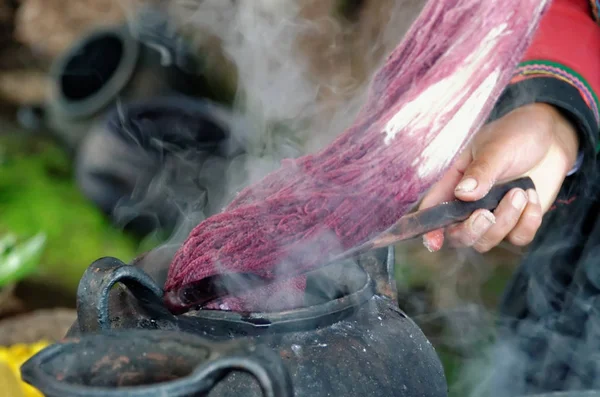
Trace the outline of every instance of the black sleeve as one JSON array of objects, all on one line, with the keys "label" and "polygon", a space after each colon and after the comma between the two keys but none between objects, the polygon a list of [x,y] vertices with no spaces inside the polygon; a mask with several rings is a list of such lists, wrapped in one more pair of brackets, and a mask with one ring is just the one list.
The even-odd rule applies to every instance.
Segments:
[{"label": "black sleeve", "polygon": [[567,117],[575,126],[579,136],[580,152],[583,156],[583,162],[577,172],[566,178],[560,196],[572,196],[588,190],[590,181],[594,179],[597,171],[596,158],[596,150],[598,142],[598,133],[599,127],[592,110],[585,102],[577,89],[569,83],[555,78],[537,77],[509,85],[497,102],[495,107],[490,116],[489,122],[497,119],[522,106],[534,103],[545,103],[553,105]]}]

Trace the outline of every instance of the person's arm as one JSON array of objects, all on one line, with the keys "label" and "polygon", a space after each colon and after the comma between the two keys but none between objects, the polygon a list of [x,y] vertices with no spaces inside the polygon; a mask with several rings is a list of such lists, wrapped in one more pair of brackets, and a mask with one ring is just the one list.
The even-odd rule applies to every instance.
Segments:
[{"label": "person's arm", "polygon": [[512,81],[499,101],[492,115],[492,120],[499,118],[518,107],[535,102],[551,104],[560,110],[575,126],[579,136],[580,156],[570,175],[582,167],[589,170],[593,169],[598,151],[598,135],[600,122],[598,97],[596,93],[600,92],[600,24],[600,13],[595,0],[554,0],[542,21],[534,39],[523,60],[519,66]]},{"label": "person's arm", "polygon": [[573,202],[572,198],[586,192],[588,182],[595,178],[599,125],[598,99],[596,93],[600,93],[600,28],[595,0],[553,0],[522,62],[517,69],[513,79],[499,100],[489,120],[445,175],[422,200],[420,208],[426,208],[456,198],[465,201],[480,200],[495,183],[511,180],[523,175],[529,175],[537,187],[524,192],[514,188],[507,194],[493,213],[486,210],[476,210],[468,220],[443,230],[434,231],[424,236],[424,245],[433,250],[439,249],[446,238],[455,246],[470,246],[481,252],[487,252],[505,239],[518,246],[527,245],[533,240],[542,222],[543,215],[559,200]]}]

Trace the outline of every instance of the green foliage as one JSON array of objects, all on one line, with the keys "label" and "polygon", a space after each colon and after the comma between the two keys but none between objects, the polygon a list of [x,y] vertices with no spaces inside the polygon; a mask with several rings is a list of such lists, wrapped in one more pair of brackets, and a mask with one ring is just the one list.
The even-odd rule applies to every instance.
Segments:
[{"label": "green foliage", "polygon": [[46,241],[46,236],[43,234],[38,234],[25,242],[17,243],[16,235],[8,234],[0,239],[0,288],[12,283],[18,282],[33,273],[38,267]]},{"label": "green foliage", "polygon": [[41,233],[45,236],[45,248],[41,256],[38,270],[34,276],[69,290],[74,291],[83,272],[90,263],[103,256],[113,256],[125,261],[133,259],[137,253],[137,244],[132,238],[113,228],[104,215],[80,193],[74,182],[69,156],[50,141],[11,134],[12,135],[0,135],[0,236],[10,232],[22,240]]}]

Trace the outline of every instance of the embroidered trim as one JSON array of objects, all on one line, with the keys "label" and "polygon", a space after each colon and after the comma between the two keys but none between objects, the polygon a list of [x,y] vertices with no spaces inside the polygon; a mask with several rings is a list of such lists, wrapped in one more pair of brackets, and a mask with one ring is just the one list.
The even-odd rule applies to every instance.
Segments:
[{"label": "embroidered trim", "polygon": [[573,196],[568,199],[557,199],[553,204],[549,210],[550,211],[556,210],[557,208],[566,206],[571,204],[576,201],[578,197],[577,196]]},{"label": "embroidered trim", "polygon": [[600,124],[600,117],[599,102],[596,94],[583,77],[573,70],[563,65],[557,63],[546,61],[536,61],[529,61],[521,63],[517,69],[513,78],[512,83],[535,77],[544,76],[548,76],[556,78],[566,82],[577,88],[587,105],[591,108],[597,123]]}]

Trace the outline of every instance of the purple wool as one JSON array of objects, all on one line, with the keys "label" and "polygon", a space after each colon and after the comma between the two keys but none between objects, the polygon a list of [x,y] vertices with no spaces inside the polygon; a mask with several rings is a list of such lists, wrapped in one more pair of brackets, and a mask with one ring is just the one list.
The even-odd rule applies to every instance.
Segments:
[{"label": "purple wool", "polygon": [[[179,311],[177,295],[181,288],[210,276],[226,273],[253,273],[273,282],[268,287],[251,291],[241,296],[228,296],[209,303],[206,308],[240,311],[269,311],[289,309],[301,306],[305,280],[302,274],[319,267],[325,258],[362,243],[387,228],[412,209],[422,196],[444,173],[486,120],[500,94],[509,82],[518,63],[525,52],[550,0],[430,0],[399,45],[388,58],[373,80],[368,99],[352,126],[322,151],[283,162],[280,169],[268,175],[261,181],[243,190],[223,212],[207,219],[196,227],[174,257],[165,287],[168,306]],[[280,276],[294,277],[281,281]]]}]

